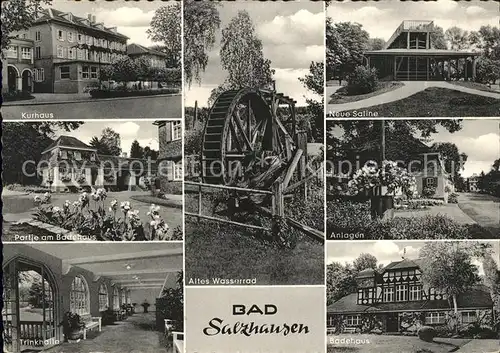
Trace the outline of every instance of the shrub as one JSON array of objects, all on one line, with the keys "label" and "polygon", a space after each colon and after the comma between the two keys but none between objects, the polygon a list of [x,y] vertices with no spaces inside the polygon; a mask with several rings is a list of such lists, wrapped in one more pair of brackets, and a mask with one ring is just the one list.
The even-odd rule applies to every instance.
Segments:
[{"label": "shrub", "polygon": [[437,334],[435,329],[429,326],[422,326],[418,331],[418,338],[426,342],[433,342],[433,341]]},{"label": "shrub", "polygon": [[165,198],[165,195],[171,194],[172,195],[182,195],[182,182],[180,181],[171,181],[169,182],[162,182],[161,185],[161,190],[157,190],[153,189],[151,190],[152,196],[158,197],[161,198]]},{"label": "shrub", "polygon": [[427,197],[431,197],[435,195],[436,191],[436,187],[434,186],[426,186],[428,187],[424,187],[422,191],[422,196]]},{"label": "shrub", "polygon": [[151,96],[165,94],[178,93],[180,89],[166,88],[150,90],[130,90],[126,88],[122,88],[124,89],[106,90],[96,89],[89,92],[92,98],[112,98],[123,97],[146,96]]},{"label": "shrub", "polygon": [[7,92],[2,95],[3,101],[5,102],[12,101],[27,100],[36,98],[29,92],[27,91],[21,91],[17,91]]},{"label": "shrub", "polygon": [[454,203],[454,204],[458,203],[458,195],[455,193],[453,193],[448,196],[448,203]]},{"label": "shrub", "polygon": [[347,90],[350,95],[355,95],[364,94],[372,92],[376,89],[378,83],[377,72],[375,68],[368,68],[364,66],[359,66],[355,68],[353,73],[349,76]]},{"label": "shrub", "polygon": [[357,203],[341,200],[327,201],[327,229],[335,228],[364,229],[371,221],[371,213],[370,202],[361,202]]}]

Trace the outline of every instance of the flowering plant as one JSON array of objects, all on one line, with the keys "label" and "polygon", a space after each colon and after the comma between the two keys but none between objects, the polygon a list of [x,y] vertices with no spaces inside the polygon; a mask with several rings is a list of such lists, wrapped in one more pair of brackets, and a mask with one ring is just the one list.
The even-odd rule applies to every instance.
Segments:
[{"label": "flowering plant", "polygon": [[48,192],[47,192],[41,197],[38,195],[35,196],[33,202],[34,200],[35,205],[40,206],[38,205],[46,204],[50,203],[51,199],[51,194]]},{"label": "flowering plant", "polygon": [[356,172],[348,183],[348,190],[350,194],[355,195],[361,192],[370,192],[374,190],[374,188],[382,186],[387,187],[387,193],[392,194],[397,190],[403,191],[407,196],[412,197],[415,191],[416,183],[415,178],[405,169],[398,166],[396,162],[390,161],[383,161],[381,169],[376,162],[371,161],[366,163],[363,167]]}]

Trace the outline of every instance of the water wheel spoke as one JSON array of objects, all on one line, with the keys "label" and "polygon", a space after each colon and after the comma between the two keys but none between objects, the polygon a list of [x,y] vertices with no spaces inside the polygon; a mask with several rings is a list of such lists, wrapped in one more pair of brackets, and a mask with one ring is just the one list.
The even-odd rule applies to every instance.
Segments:
[{"label": "water wheel spoke", "polygon": [[229,125],[231,132],[231,136],[229,149],[232,149],[232,142],[234,141],[236,145],[237,150],[240,152],[244,151],[243,150],[243,147],[239,139],[238,132],[237,134],[233,121],[235,120],[231,120],[229,121]]},{"label": "water wheel spoke", "polygon": [[242,125],[240,116],[239,111],[235,111],[235,115],[234,113],[231,121],[235,122],[235,124],[240,135],[243,139],[246,146],[247,146],[248,150],[253,151],[253,147],[249,139],[249,138],[245,132],[243,125]]}]

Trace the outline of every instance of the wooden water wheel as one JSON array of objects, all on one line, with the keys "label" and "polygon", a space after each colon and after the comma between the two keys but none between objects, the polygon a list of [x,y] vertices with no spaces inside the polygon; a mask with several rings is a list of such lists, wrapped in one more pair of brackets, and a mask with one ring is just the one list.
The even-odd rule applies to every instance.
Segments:
[{"label": "wooden water wheel", "polygon": [[281,174],[297,149],[295,125],[295,100],[273,91],[248,89],[226,91],[221,94],[214,103],[205,126],[202,148],[202,178],[204,183],[214,184],[237,185],[246,187],[267,189]]}]

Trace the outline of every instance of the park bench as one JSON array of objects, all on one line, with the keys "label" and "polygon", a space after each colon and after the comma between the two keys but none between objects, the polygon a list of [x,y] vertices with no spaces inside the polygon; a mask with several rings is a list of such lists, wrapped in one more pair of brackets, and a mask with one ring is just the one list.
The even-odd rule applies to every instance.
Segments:
[{"label": "park bench", "polygon": [[96,328],[98,328],[99,332],[101,332],[101,317],[93,317],[90,315],[84,315],[83,314],[82,319],[85,325],[83,329],[83,339],[85,340],[87,335],[87,331]]},{"label": "park bench", "polygon": [[357,330],[356,327],[345,327],[343,330],[344,333],[349,333],[351,334],[356,333]]}]

